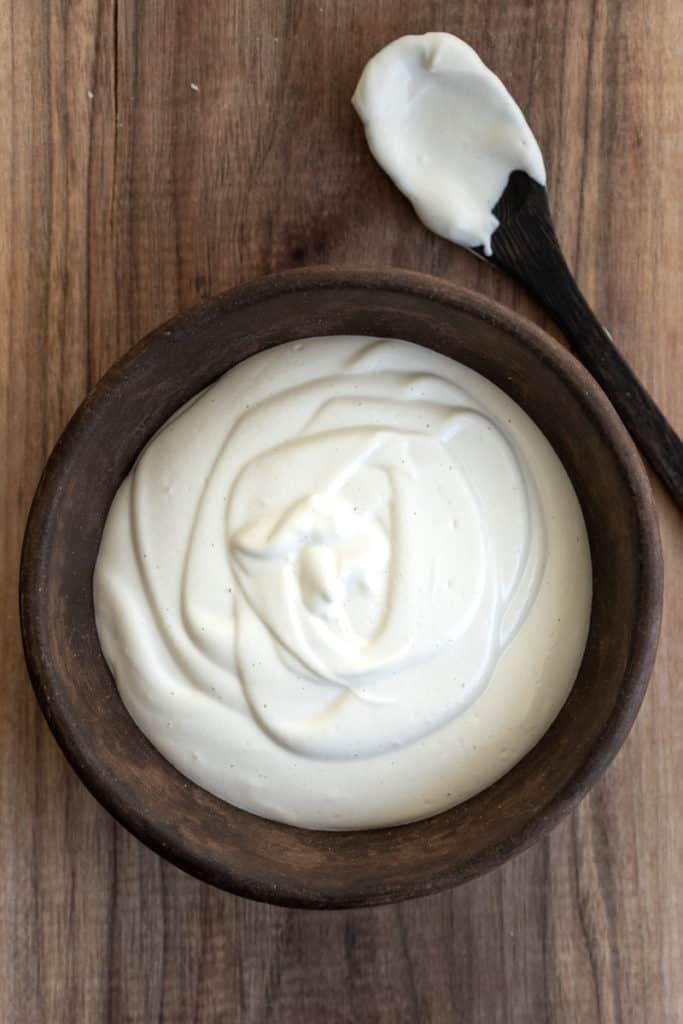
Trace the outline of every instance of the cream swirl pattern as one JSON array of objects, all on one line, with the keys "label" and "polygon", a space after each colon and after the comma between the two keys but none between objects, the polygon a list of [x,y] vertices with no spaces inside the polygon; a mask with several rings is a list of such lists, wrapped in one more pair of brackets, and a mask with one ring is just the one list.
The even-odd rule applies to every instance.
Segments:
[{"label": "cream swirl pattern", "polygon": [[[255,436],[266,438],[273,404],[292,403],[291,437],[237,462],[231,453],[235,437],[227,441],[209,484],[228,496],[226,526],[232,576],[236,583],[235,644],[238,672],[254,713],[271,735],[291,749],[320,756],[370,755],[405,743],[437,727],[473,701],[488,680],[499,653],[512,636],[538,586],[545,536],[530,481],[526,477],[521,456],[466,391],[433,374],[379,371],[390,343],[377,341],[353,355],[339,378],[322,378],[272,397],[243,415],[264,422],[252,428]],[[509,492],[503,531],[493,529],[491,520],[502,515],[491,492],[492,484]],[[262,655],[253,668],[249,653],[257,648]],[[419,712],[415,706],[415,693],[421,693]],[[307,681],[303,702],[301,680]]]},{"label": "cream swirl pattern", "polygon": [[[524,414],[488,382],[446,358],[405,342],[354,337],[289,343],[244,362],[178,412],[147,446],[115,499],[106,527],[94,581],[97,622],[104,652],[130,711],[149,737],[179,769],[225,798],[271,817],[322,827],[362,827],[371,823],[334,805],[344,769],[395,765],[476,707],[538,598],[548,563],[548,534],[541,497],[524,440],[507,413]],[[302,822],[291,779],[279,778],[277,764],[300,777],[302,764],[309,766]],[[575,675],[579,653],[575,642],[563,680],[565,694]],[[572,633],[585,643],[586,614],[580,614]],[[392,821],[420,816],[408,800],[405,816],[392,810]],[[310,802],[330,809],[312,816]],[[485,401],[494,392],[503,402]]]}]

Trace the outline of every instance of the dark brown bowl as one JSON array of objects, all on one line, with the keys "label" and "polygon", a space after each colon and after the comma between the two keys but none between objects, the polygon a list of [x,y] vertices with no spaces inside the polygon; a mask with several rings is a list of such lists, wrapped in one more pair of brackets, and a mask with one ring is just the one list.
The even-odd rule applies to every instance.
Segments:
[{"label": "dark brown bowl", "polygon": [[[620,748],[641,704],[654,660],[660,623],[662,571],[658,530],[648,481],[637,452],[604,394],[581,366],[542,331],[489,300],[436,279],[407,272],[312,268],[271,276],[212,300],[151,333],[106,374],[72,419],[49,460],[31,510],[23,550],[20,591],[23,637],[30,675],[44,715],[68,759],[90,790],[126,828],[164,857],[207,882],[247,897],[297,907],[346,907],[376,904],[419,896],[459,884],[497,866],[547,832],[588,791]],[[594,594],[589,640],[578,679],[562,712],[536,747],[496,784],[458,807],[419,823],[388,829],[337,833],[303,830],[265,820],[226,804],[181,776],[144,737],[125,710],[100,651],[93,614],[92,575],[104,522],[112,497],[145,442],[179,406],[237,362],[262,349],[296,338],[345,333],[405,338],[453,356],[497,383],[529,413],[553,444],[572,479],[585,515],[593,560]]]}]

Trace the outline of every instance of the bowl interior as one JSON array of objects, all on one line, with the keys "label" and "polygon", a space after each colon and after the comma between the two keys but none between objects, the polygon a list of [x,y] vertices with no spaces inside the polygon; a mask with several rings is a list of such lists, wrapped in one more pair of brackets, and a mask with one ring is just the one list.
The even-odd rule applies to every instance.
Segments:
[{"label": "bowl interior", "polygon": [[[466,880],[494,866],[541,834],[582,796],[621,745],[644,694],[656,649],[661,605],[661,564],[657,529],[648,483],[636,451],[604,395],[584,370],[542,332],[487,300],[425,276],[408,273],[313,269],[277,275],[236,290],[174,320],[145,339],[107,374],[77,413],[51,456],[32,508],[22,560],[21,605],[25,647],[31,677],[48,722],[78,774],[117,819],[158,852],[202,879],[243,895],[296,906],[350,906],[384,902],[425,894]],[[300,830],[259,818],[224,803],[185,779],[153,748],[126,713],[99,648],[93,612],[92,575],[105,518],[115,492],[145,442],[179,406],[235,363],[262,349],[294,338],[347,333],[404,338],[444,352],[482,373],[513,397],[548,436],[574,483],[586,520],[593,562],[594,599],[588,643],[578,679],[560,715],[536,747],[498,783],[458,807],[420,823],[375,831],[330,833]]]}]

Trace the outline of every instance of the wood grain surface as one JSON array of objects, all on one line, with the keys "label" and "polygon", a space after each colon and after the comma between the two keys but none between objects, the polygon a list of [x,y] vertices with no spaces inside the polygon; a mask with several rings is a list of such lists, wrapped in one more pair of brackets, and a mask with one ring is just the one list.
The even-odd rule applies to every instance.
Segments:
[{"label": "wood grain surface", "polygon": [[365,0],[4,0],[0,7],[0,418],[2,432],[0,602],[0,1015],[1,1024],[132,1022],[304,1022],[534,1024],[666,1024],[683,1021],[683,703],[683,521],[657,484],[667,574],[664,627],[655,677],[632,736],[607,774],[573,816],[547,840],[482,880],[449,894],[377,910],[323,913],[287,911],[241,901],[204,886],[164,863],[115,825],[71,773],[41,717],[27,681],[19,639],[16,592],[19,549],[28,506],[45,458],[71,413],[100,374],[145,331],[199,297],[272,269],[315,262],[406,266],[473,286],[544,323],[529,298],[493,270],[427,233],[370,159],[348,100],[363,63],[380,45],[399,34],[442,28],[463,35],[501,75],[525,110],[545,152],[557,231],[586,295],[675,427],[683,431],[682,260],[683,6],[679,0]]}]

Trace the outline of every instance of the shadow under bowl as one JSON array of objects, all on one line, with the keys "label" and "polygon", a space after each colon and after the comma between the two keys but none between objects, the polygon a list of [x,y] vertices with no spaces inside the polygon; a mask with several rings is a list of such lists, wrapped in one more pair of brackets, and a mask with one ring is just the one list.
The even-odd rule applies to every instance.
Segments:
[{"label": "shadow under bowl", "polygon": [[[655,657],[661,614],[662,567],[658,531],[648,480],[633,444],[603,392],[579,363],[541,330],[485,298],[431,277],[408,272],[313,268],[276,274],[213,299],[149,334],[106,374],[72,419],[48,461],[31,510],[24,543],[20,587],[22,631],[29,672],[44,715],[69,761],[86,785],[119,822],[160,855],[203,880],[237,894],[282,905],[316,908],[366,906],[429,894],[467,881],[498,865],[542,836],[587,793],[623,743],[643,698]],[[571,478],[583,509],[591,547],[594,591],[589,637],[580,672],[564,708],[540,742],[497,783],[459,806],[427,820],[394,828],[334,833],[299,829],[257,817],[223,802],[180,775],[147,740],[125,710],[99,647],[93,610],[92,575],[104,524],[113,496],[144,444],[177,408],[240,360],[278,343],[311,335],[356,334],[404,338],[449,355],[491,379],[525,409],[551,442]]]}]

